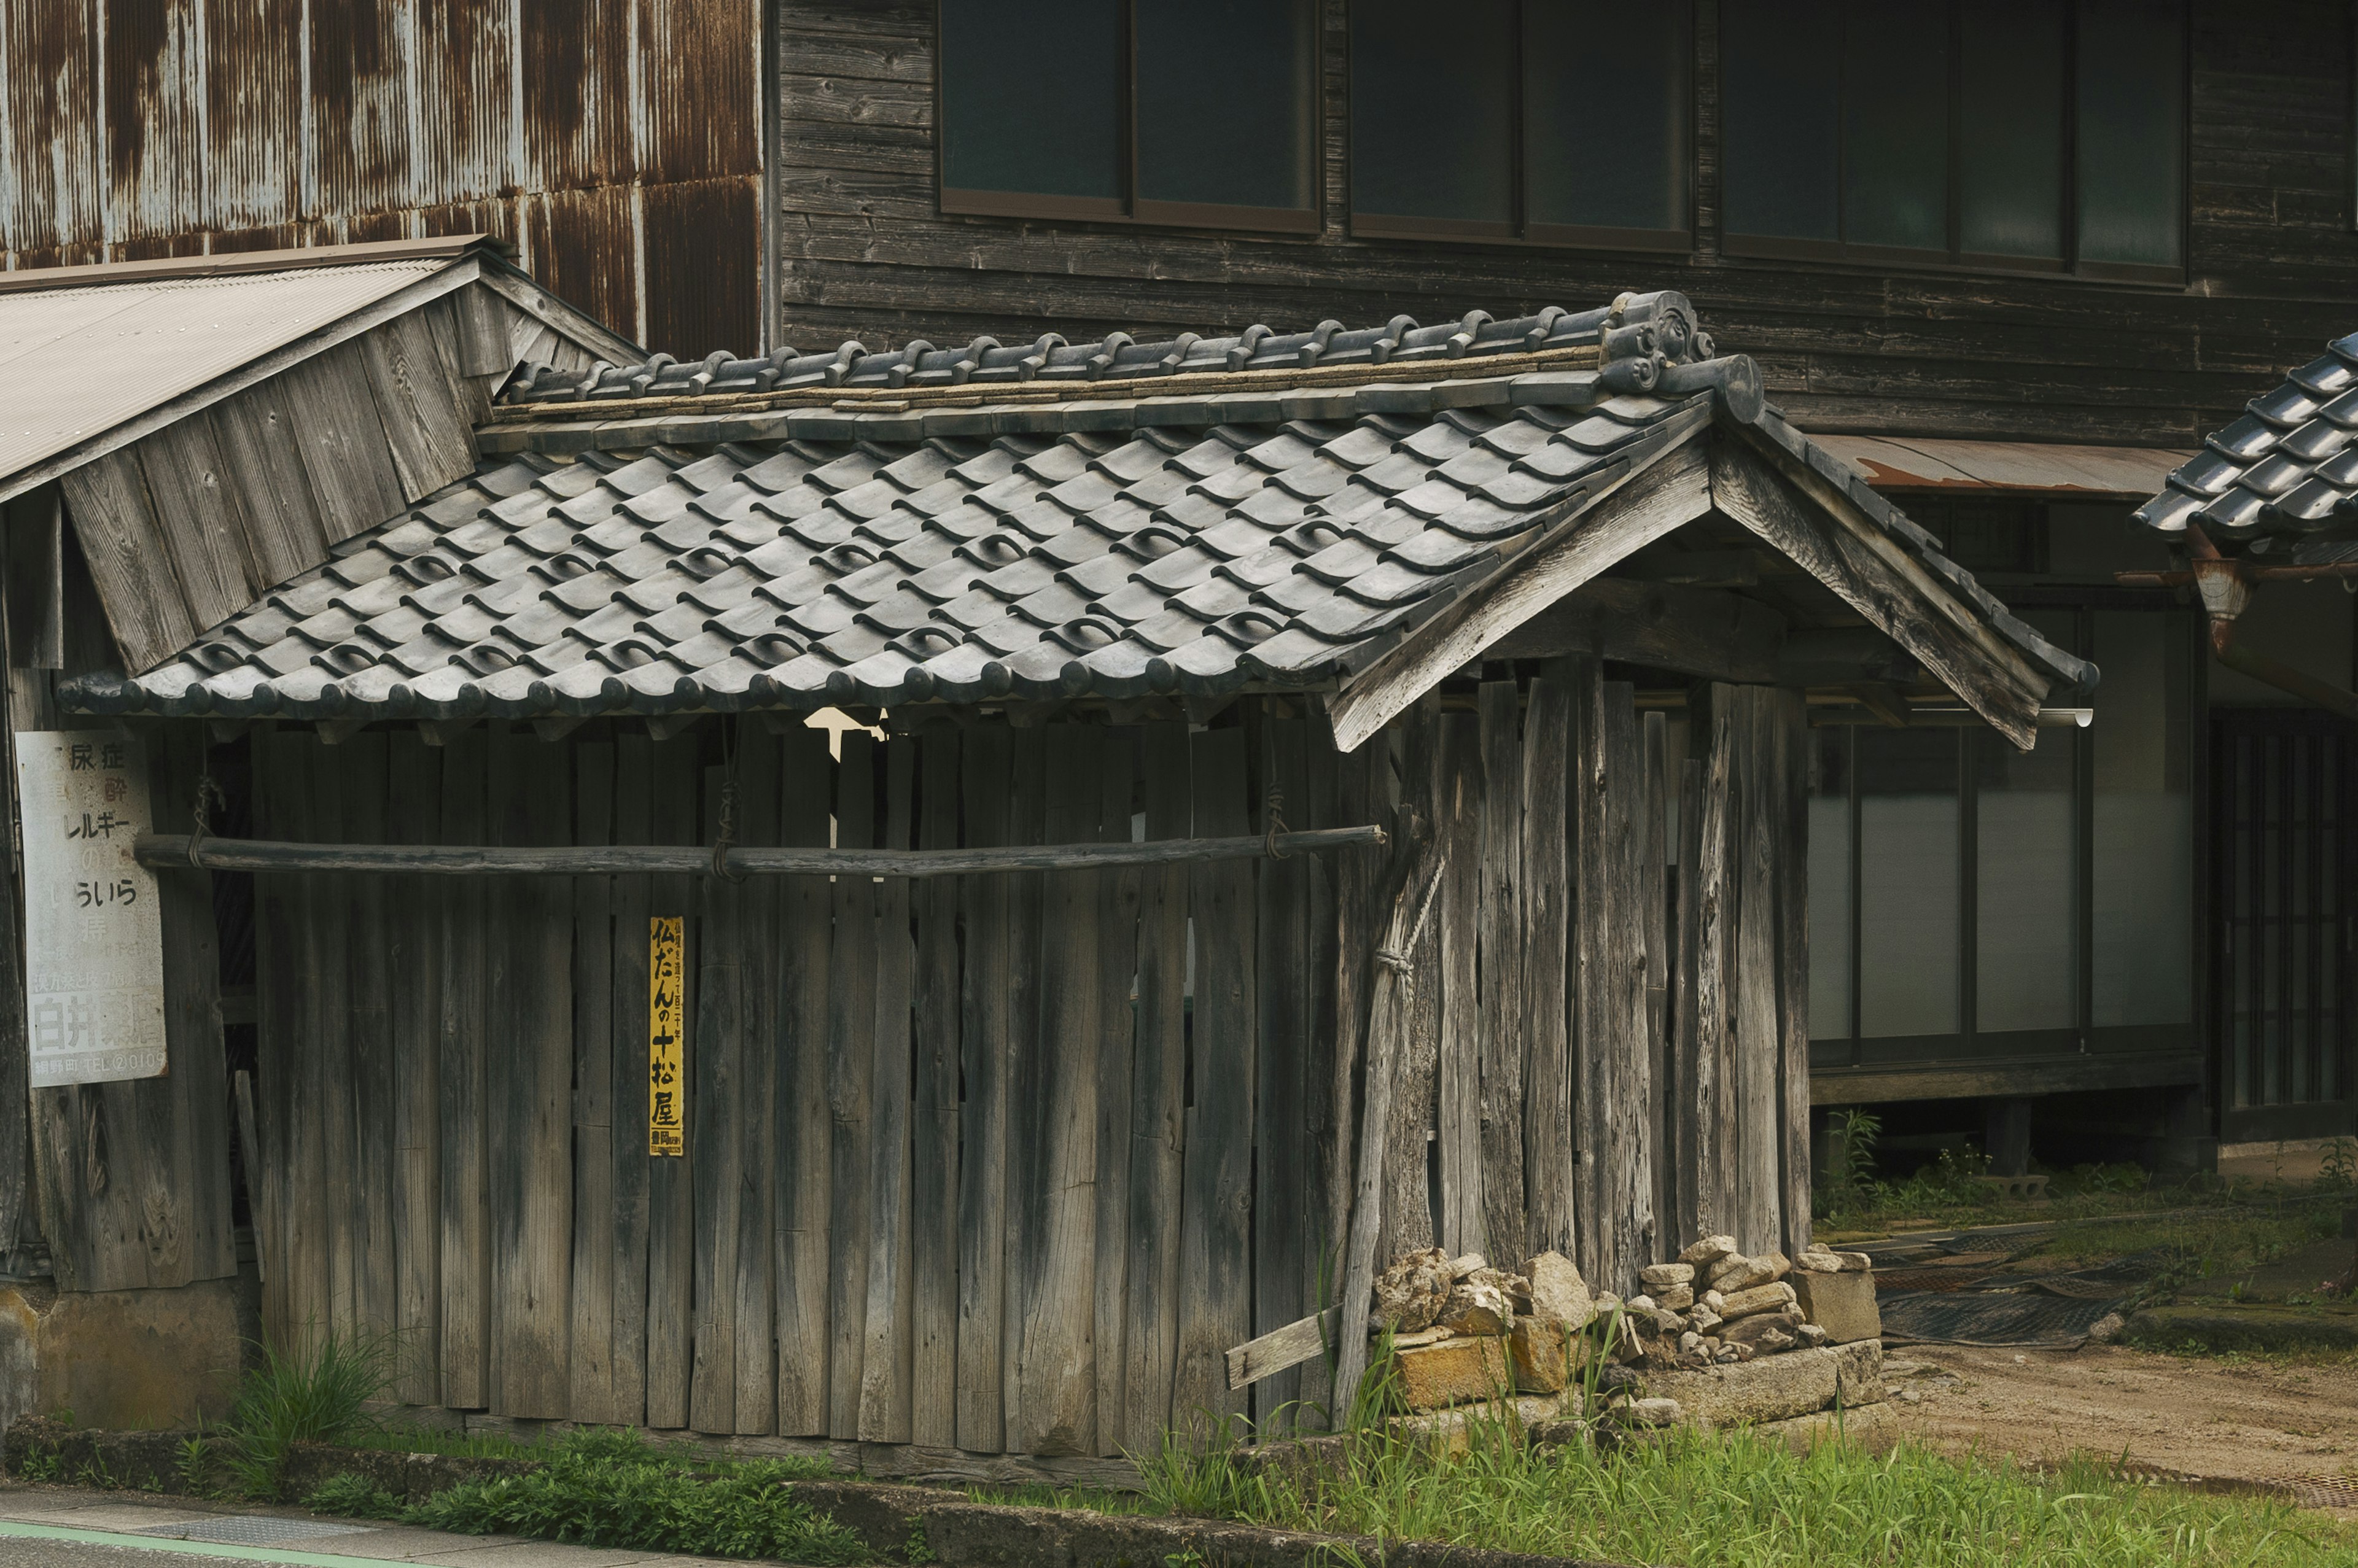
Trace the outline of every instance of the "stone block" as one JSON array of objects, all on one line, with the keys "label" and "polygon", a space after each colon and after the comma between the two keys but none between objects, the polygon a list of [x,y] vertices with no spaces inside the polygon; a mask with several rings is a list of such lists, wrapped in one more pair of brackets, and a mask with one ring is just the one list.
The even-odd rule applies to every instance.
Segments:
[{"label": "stone block", "polygon": [[1517,1320],[1507,1339],[1513,1385],[1519,1392],[1551,1395],[1563,1390],[1585,1361],[1595,1341],[1565,1328],[1563,1325],[1525,1318]]},{"label": "stone block", "polygon": [[1743,1291],[1728,1293],[1716,1310],[1722,1320],[1733,1321],[1794,1303],[1797,1299],[1797,1289],[1793,1284],[1781,1281],[1764,1283]]},{"label": "stone block", "polygon": [[1597,1314],[1596,1303],[1576,1267],[1561,1254],[1551,1251],[1532,1258],[1525,1263],[1520,1272],[1528,1280],[1531,1317],[1563,1324],[1575,1330],[1585,1326]]},{"label": "stone block", "polygon": [[1659,1263],[1647,1266],[1640,1270],[1640,1281],[1649,1288],[1692,1285],[1695,1276],[1693,1265],[1683,1263]]},{"label": "stone block", "polygon": [[125,1431],[187,1427],[223,1421],[237,1397],[248,1341],[260,1337],[252,1280],[220,1279],[188,1285],[95,1292],[60,1292],[32,1284],[0,1286],[0,1427],[18,1418],[70,1410],[78,1426]]},{"label": "stone block", "polygon": [[1839,1400],[1846,1409],[1883,1403],[1887,1397],[1882,1349],[1878,1337],[1830,1348],[1828,1352],[1836,1358]]},{"label": "stone block", "polygon": [[1808,1272],[1797,1274],[1788,1282],[1805,1319],[1825,1329],[1831,1342],[1841,1345],[1881,1338],[1880,1320],[1872,1273],[1846,1271],[1832,1274]]},{"label": "stone block", "polygon": [[[1801,1349],[1729,1365],[1646,1373],[1643,1383],[1648,1395],[1676,1400],[1694,1423],[1713,1428],[1782,1421],[1828,1410],[1855,1379],[1859,1368],[1844,1360],[1844,1351],[1833,1349]],[[1880,1378],[1879,1355],[1871,1371]]]},{"label": "stone block", "polygon": [[1738,1250],[1733,1236],[1716,1235],[1700,1239],[1681,1252],[1677,1261],[1688,1264],[1705,1273],[1725,1258],[1735,1254]]},{"label": "stone block", "polygon": [[1401,1394],[1410,1411],[1422,1411],[1498,1397],[1512,1386],[1504,1337],[1469,1336],[1396,1352],[1393,1360]]}]

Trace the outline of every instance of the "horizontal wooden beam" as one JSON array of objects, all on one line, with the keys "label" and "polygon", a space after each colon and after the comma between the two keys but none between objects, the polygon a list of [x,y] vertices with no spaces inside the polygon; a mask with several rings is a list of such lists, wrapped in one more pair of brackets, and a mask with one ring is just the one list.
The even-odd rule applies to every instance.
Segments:
[{"label": "horizontal wooden beam", "polygon": [[2139,1054],[2078,1054],[1972,1064],[1912,1063],[1865,1068],[1817,1068],[1810,1076],[1811,1103],[1815,1106],[1839,1106],[1910,1100],[1983,1098],[2190,1085],[2203,1082],[2203,1059],[2200,1053]]},{"label": "horizontal wooden beam", "polygon": [[1606,576],[1585,583],[1498,640],[1485,654],[1488,658],[1549,657],[1580,654],[1715,680],[1747,684],[1778,684],[1787,622],[1775,609],[1729,592]]},{"label": "horizontal wooden beam", "polygon": [[[205,837],[191,860],[189,834],[140,834],[134,843],[135,860],[156,870],[185,869],[268,873],[328,872],[454,875],[621,875],[670,873],[712,874],[716,870],[712,846],[517,846],[325,844]],[[927,850],[849,849],[731,847],[720,863],[728,876],[763,874],[838,875],[907,878],[1037,870],[1076,870],[1289,855],[1386,842],[1384,828],[1372,825],[1234,838]]]}]

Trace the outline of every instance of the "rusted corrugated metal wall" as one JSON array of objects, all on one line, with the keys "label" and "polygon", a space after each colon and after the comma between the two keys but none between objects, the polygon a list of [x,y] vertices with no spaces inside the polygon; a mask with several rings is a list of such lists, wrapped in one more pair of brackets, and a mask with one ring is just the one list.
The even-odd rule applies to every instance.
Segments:
[{"label": "rusted corrugated metal wall", "polygon": [[509,238],[543,285],[623,335],[684,355],[754,348],[760,334],[762,160],[759,0],[5,0],[0,23],[0,265],[16,268],[481,231]]}]

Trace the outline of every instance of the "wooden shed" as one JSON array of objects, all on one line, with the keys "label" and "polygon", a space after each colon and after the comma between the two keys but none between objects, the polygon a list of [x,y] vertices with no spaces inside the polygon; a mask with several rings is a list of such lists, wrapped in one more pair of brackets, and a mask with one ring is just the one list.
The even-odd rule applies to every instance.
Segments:
[{"label": "wooden shed", "polygon": [[[257,1115],[246,1176],[269,1330],[398,1333],[404,1400],[503,1418],[610,1422],[860,1449],[868,1467],[911,1474],[1088,1468],[1202,1416],[1335,1397],[1322,1363],[1231,1392],[1223,1351],[1311,1311],[1377,1252],[1430,1241],[1509,1259],[1556,1247],[1606,1287],[1704,1231],[1796,1251],[1809,1234],[1807,729],[1936,694],[2017,742],[2096,672],[2043,641],[1763,399],[1751,361],[1718,354],[1682,296],[1653,293],[1585,311],[1142,342],[1114,336],[525,371],[471,436],[481,463],[161,657],[77,670],[59,689],[68,709],[141,733],[177,811],[226,788],[205,829],[139,839],[184,921],[251,907]],[[216,976],[174,974],[193,1017]]]}]

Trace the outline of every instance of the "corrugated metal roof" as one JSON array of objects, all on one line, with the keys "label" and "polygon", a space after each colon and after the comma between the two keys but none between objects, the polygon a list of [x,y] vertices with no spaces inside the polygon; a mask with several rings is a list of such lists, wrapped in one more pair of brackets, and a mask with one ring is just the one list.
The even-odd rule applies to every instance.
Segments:
[{"label": "corrugated metal roof", "polygon": [[1812,439],[1846,460],[1877,489],[2032,492],[2090,499],[2142,500],[2157,490],[2169,473],[2193,455],[2190,450],[1866,436],[1821,435]]},{"label": "corrugated metal roof", "polygon": [[153,278],[0,296],[0,479],[23,470],[237,370],[453,265],[449,256],[227,276]]}]

